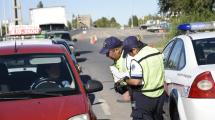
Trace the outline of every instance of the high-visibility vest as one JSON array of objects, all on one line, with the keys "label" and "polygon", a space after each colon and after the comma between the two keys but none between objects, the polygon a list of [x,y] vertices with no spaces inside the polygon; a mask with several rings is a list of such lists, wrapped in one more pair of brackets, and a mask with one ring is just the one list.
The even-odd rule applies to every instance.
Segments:
[{"label": "high-visibility vest", "polygon": [[[114,62],[114,66],[120,71],[118,72],[127,72],[128,70],[127,66],[126,68],[127,64],[126,58],[123,58],[123,51],[120,57],[117,61]],[[130,64],[130,63],[129,62],[129,64]]]},{"label": "high-visibility vest", "polygon": [[164,91],[163,84],[164,86],[164,69],[163,58],[163,54],[160,53],[157,49],[147,46],[145,46],[139,51],[137,55],[134,56],[134,59],[138,61],[142,68],[143,80],[143,84],[144,84],[141,90],[141,92],[145,95],[149,97],[156,98],[154,97],[159,97]]}]

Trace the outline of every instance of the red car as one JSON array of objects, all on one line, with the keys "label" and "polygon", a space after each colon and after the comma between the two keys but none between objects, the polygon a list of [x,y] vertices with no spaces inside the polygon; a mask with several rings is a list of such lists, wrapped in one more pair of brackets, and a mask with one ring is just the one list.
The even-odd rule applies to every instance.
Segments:
[{"label": "red car", "polygon": [[28,45],[18,44],[14,41],[10,42],[1,42],[0,45],[0,113],[0,120],[68,120],[96,120],[96,117],[93,112],[91,108],[90,100],[88,98],[87,93],[90,93],[102,90],[103,87],[100,81],[90,80],[83,84],[78,73],[77,72],[69,53],[63,45]]}]

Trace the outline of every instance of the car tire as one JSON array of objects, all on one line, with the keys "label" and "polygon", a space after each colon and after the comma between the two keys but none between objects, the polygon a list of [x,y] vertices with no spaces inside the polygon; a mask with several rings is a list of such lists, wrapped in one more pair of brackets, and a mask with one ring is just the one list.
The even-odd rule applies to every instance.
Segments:
[{"label": "car tire", "polygon": [[171,120],[180,120],[177,106],[175,103],[176,102],[171,102],[170,105],[170,116]]}]

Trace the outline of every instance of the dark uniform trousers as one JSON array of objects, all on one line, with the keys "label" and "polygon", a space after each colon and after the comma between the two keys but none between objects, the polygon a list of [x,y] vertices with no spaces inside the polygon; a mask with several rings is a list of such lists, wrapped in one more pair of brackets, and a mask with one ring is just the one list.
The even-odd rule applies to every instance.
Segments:
[{"label": "dark uniform trousers", "polygon": [[133,120],[163,120],[163,116],[162,115],[163,111],[163,107],[166,95],[165,96],[165,92],[160,96],[156,98],[154,98],[148,97],[141,93],[142,92],[133,91],[133,97],[132,110],[131,117],[133,117]]}]

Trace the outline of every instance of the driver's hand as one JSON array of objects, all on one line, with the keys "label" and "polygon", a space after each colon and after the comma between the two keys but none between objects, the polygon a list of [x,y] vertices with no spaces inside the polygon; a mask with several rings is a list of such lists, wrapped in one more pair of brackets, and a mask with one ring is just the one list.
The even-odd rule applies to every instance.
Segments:
[{"label": "driver's hand", "polygon": [[82,67],[78,64],[76,64],[76,67],[78,71],[78,73],[81,73],[82,71]]}]

